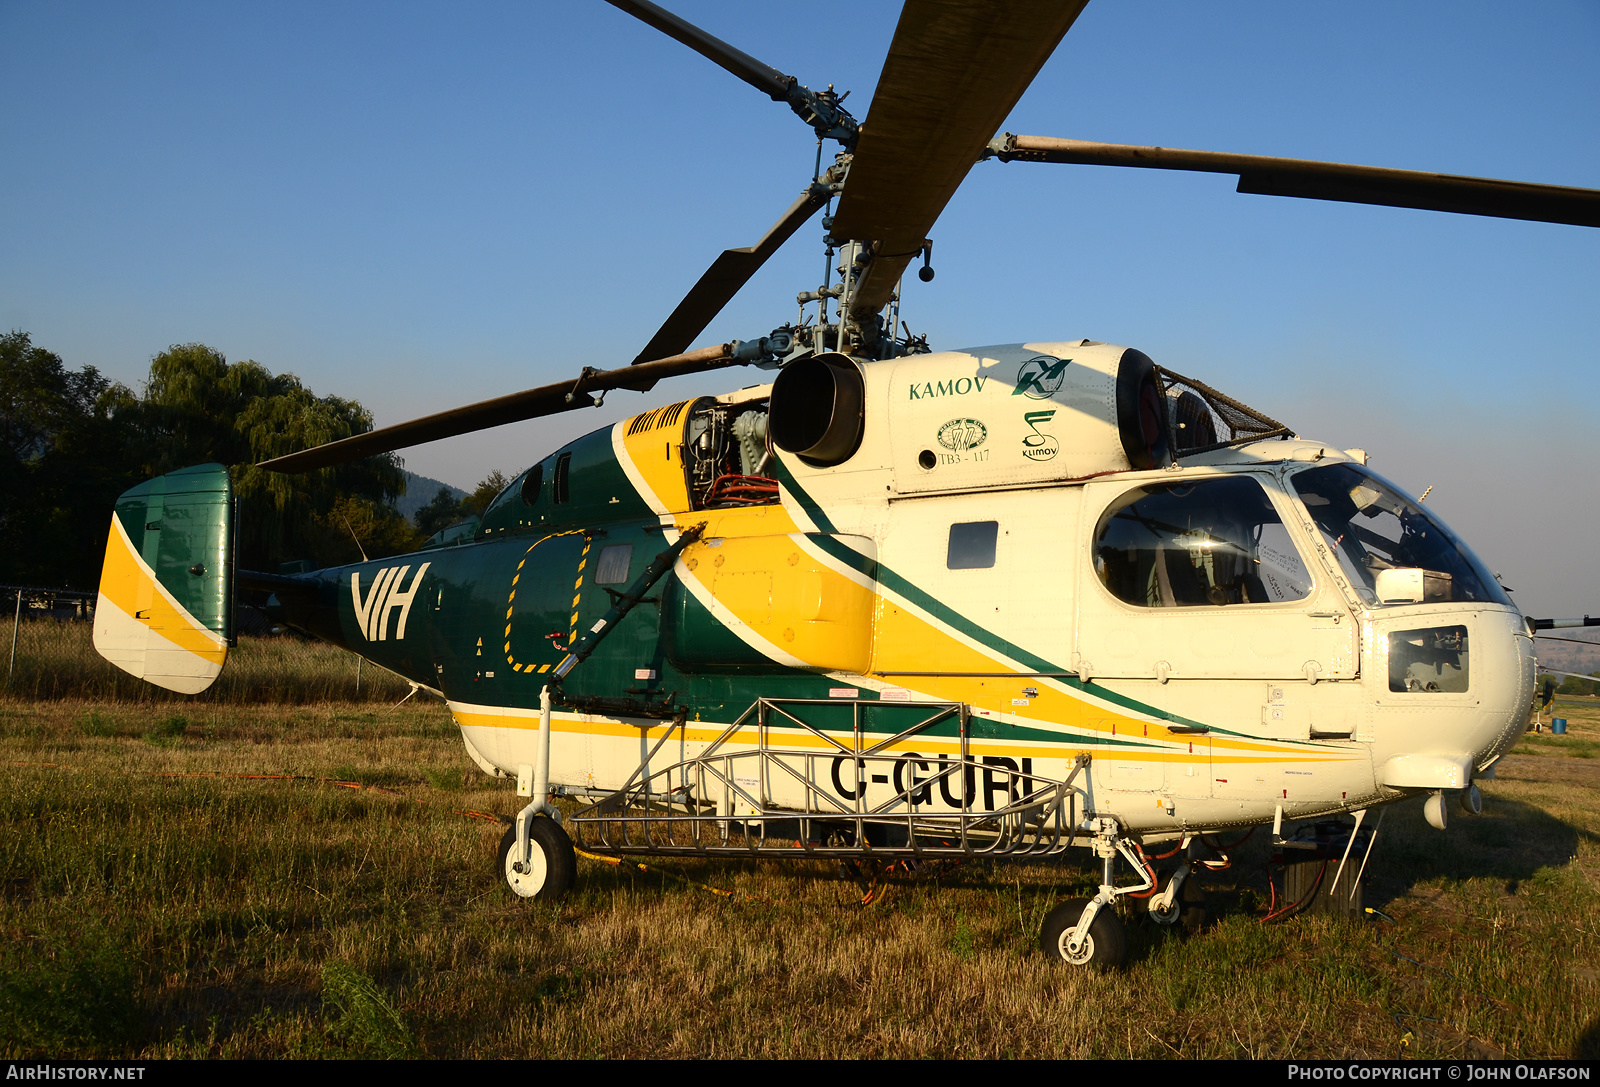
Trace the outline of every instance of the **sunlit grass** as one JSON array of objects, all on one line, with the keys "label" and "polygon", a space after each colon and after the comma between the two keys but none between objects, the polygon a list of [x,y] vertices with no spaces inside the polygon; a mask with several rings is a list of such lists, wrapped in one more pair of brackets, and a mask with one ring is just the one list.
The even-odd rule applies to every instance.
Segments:
[{"label": "sunlit grass", "polygon": [[[436,703],[263,705],[208,701],[179,706],[62,699],[0,704],[0,1056],[223,1057],[407,1056],[456,1057],[1347,1057],[1596,1056],[1600,1038],[1600,816],[1593,805],[1596,763],[1570,756],[1600,736],[1600,712],[1573,710],[1568,737],[1529,737],[1485,785],[1486,813],[1434,832],[1413,803],[1390,809],[1368,877],[1368,902],[1384,913],[1358,925],[1315,916],[1262,926],[1266,850],[1259,835],[1207,884],[1216,922],[1191,938],[1129,918],[1131,963],[1114,975],[1059,968],[1033,950],[1040,920],[1058,898],[1086,892],[1097,881],[1089,865],[965,866],[892,879],[886,899],[868,908],[836,866],[653,862],[649,873],[580,860],[580,887],[558,905],[515,900],[491,870],[501,826],[461,813],[516,811],[515,789],[472,768],[446,710]],[[733,900],[705,894],[696,881],[737,891]]]},{"label": "sunlit grass", "polygon": [[[1439,836],[1405,808],[1391,814],[1374,890],[1393,919],[1354,927],[1318,917],[1267,927],[1236,907],[1198,938],[1135,925],[1131,967],[1113,976],[1058,969],[1031,951],[1039,919],[1057,895],[1092,884],[1087,868],[966,866],[934,882],[896,884],[885,902],[867,909],[833,868],[663,863],[656,867],[760,897],[722,901],[679,880],[585,863],[581,888],[559,907],[514,901],[489,871],[499,827],[453,813],[458,809],[515,810],[509,786],[470,773],[442,709],[408,705],[396,710],[197,707],[177,726],[133,708],[57,703],[6,711],[4,736],[11,763],[0,808],[7,944],[6,979],[30,1024],[5,1033],[9,1053],[254,1056],[420,1053],[437,1056],[1226,1056],[1567,1055],[1581,1048],[1600,1008],[1594,976],[1596,835],[1585,799],[1542,782],[1488,782],[1490,813]],[[104,988],[133,996],[131,1017],[91,1036],[78,1021],[43,1014],[42,993],[74,991],[80,1007],[127,1007]],[[299,782],[156,774],[305,774],[380,784],[403,795]],[[1259,877],[1259,855],[1247,852],[1216,888],[1219,904]]]}]

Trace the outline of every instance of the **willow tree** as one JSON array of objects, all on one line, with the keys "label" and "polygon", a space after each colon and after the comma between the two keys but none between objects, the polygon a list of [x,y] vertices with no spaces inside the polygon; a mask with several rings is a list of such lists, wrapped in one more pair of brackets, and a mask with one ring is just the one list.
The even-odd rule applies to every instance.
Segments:
[{"label": "willow tree", "polygon": [[[261,461],[373,429],[372,415],[357,402],[333,396],[318,397],[293,374],[275,374],[253,359],[231,364],[220,351],[201,344],[177,345],[154,357],[142,406],[154,453],[148,474],[157,474],[193,463],[217,461],[228,465],[238,498],[237,555],[241,567],[272,570],[283,560],[305,558],[318,563],[344,561],[361,553],[388,554],[416,541],[388,504],[405,492],[405,475],[400,457],[389,454],[301,474],[274,473],[255,467]],[[356,524],[370,526],[363,540]],[[352,517],[351,501],[363,507]]]},{"label": "willow tree", "polygon": [[[200,344],[178,344],[154,357],[141,406],[153,453],[146,470],[152,476],[191,464],[219,461],[228,466],[238,498],[237,555],[241,567],[273,570],[286,558],[338,563],[361,554],[391,554],[414,540],[388,522],[401,519],[388,505],[405,492],[405,467],[393,453],[295,475],[264,471],[255,465],[285,453],[373,430],[373,415],[359,403],[339,397],[319,397],[290,373],[274,373],[254,360],[231,363],[217,349]],[[358,539],[357,522],[373,527],[368,539]],[[363,504],[363,517],[350,517],[351,502]]]},{"label": "willow tree", "polygon": [[0,336],[0,582],[91,589],[96,583],[115,496],[138,481],[193,464],[219,461],[229,467],[239,501],[237,555],[241,566],[271,571],[286,559],[308,559],[317,565],[391,554],[415,545],[422,537],[389,506],[406,488],[402,462],[391,454],[302,475],[268,474],[254,464],[298,449],[371,430],[372,416],[356,401],[316,395],[291,374],[274,374],[255,360],[229,364],[223,353],[203,344],[176,345],[153,358],[143,396],[100,375],[92,366],[74,371],[22,331]]}]

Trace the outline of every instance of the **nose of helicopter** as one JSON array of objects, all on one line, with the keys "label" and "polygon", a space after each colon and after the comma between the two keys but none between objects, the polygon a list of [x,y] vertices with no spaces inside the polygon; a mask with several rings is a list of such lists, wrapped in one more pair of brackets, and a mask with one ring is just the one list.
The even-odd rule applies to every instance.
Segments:
[{"label": "nose of helicopter", "polygon": [[1510,748],[1525,729],[1533,693],[1535,666],[1532,641],[1522,616],[1513,608],[1489,605],[1470,609],[1429,606],[1397,609],[1372,622],[1369,645],[1374,666],[1368,673],[1367,682],[1376,687],[1374,759],[1381,785],[1410,789],[1464,789],[1474,775]]},{"label": "nose of helicopter", "polygon": [[1474,753],[1474,768],[1481,768],[1510,749],[1526,729],[1534,691],[1536,666],[1533,641],[1523,617],[1513,609],[1503,613],[1483,613],[1479,617],[1485,684],[1482,692],[1484,720],[1480,725],[1482,740]]}]

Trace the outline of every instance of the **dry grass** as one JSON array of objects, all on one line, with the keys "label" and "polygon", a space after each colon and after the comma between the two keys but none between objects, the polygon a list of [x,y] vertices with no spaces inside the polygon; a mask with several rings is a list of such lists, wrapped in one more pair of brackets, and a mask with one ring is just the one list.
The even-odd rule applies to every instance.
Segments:
[{"label": "dry grass", "polygon": [[[241,636],[216,684],[200,696],[186,696],[164,691],[118,670],[94,652],[89,623],[24,619],[18,631],[15,664],[4,692],[8,697],[34,700],[91,699],[100,701],[253,704],[261,703],[396,702],[411,690],[407,681],[369,662],[360,667],[358,691],[358,657],[334,646],[293,636],[259,637]],[[6,622],[0,652],[0,668],[10,668],[11,623]],[[0,671],[0,683],[8,674]]]},{"label": "dry grass", "polygon": [[[275,706],[194,703],[188,707],[0,701],[0,934],[0,1055],[158,1057],[408,1056],[455,1057],[1192,1057],[1597,1056],[1600,1045],[1600,819],[1592,805],[1600,760],[1576,756],[1600,740],[1600,711],[1574,708],[1567,739],[1530,737],[1486,786],[1487,814],[1435,833],[1412,804],[1388,815],[1367,899],[1394,920],[1351,925],[1314,917],[1263,927],[1264,851],[1257,842],[1208,884],[1219,919],[1195,938],[1131,921],[1132,964],[1117,975],[1058,969],[1032,950],[1040,918],[1057,898],[1096,882],[1086,866],[968,867],[895,883],[885,901],[866,909],[835,867],[662,863],[646,874],[580,860],[580,888],[557,906],[516,901],[490,871],[501,827],[457,812],[514,812],[513,787],[470,770],[446,711],[436,704]],[[382,788],[357,790],[312,782],[179,775],[276,774],[343,778]],[[689,880],[732,888],[741,898],[711,897]]]}]

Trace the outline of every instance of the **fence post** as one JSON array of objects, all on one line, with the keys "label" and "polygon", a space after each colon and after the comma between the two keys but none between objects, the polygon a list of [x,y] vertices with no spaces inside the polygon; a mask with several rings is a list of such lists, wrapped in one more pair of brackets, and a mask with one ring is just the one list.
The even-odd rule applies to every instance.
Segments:
[{"label": "fence post", "polygon": [[18,634],[20,624],[21,590],[15,590],[16,602],[13,633],[6,686],[8,690],[13,678]]}]

